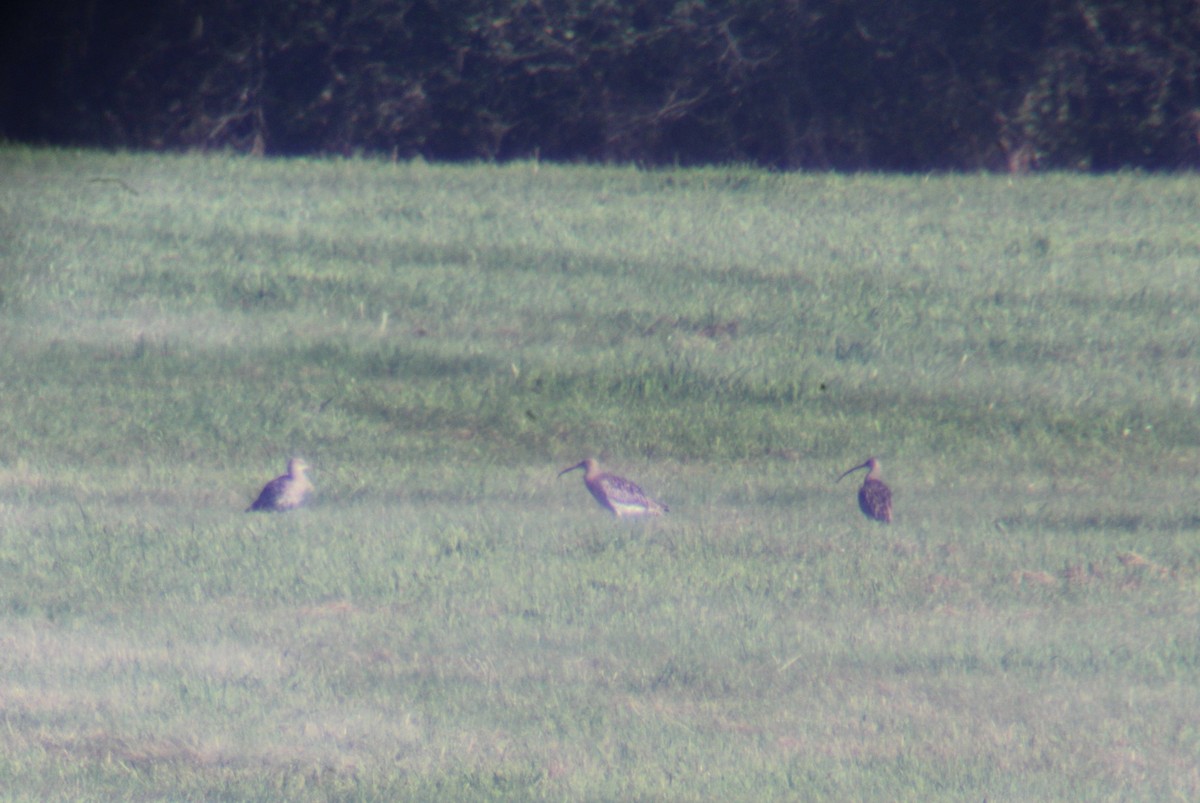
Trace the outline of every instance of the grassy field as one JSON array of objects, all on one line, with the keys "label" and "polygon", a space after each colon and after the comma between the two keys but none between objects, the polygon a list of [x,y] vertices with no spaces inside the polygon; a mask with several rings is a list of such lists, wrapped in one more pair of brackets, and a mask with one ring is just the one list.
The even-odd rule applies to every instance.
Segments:
[{"label": "grassy field", "polygon": [[[0,149],[0,791],[5,799],[454,800],[1196,800],[1200,795],[1200,236],[1197,176],[856,176],[538,165],[468,166],[84,153],[8,147]],[[564,468],[589,455],[639,482],[672,512],[650,521],[613,521]],[[309,509],[280,516],[242,511],[293,453],[306,457],[319,493]],[[835,485],[838,473],[877,454],[896,499],[892,526],[866,521],[854,503],[861,472]]]}]

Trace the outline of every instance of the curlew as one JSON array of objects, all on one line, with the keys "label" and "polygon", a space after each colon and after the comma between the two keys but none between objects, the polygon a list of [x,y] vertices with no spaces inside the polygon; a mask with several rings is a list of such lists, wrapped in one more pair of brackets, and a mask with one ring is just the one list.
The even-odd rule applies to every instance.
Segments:
[{"label": "curlew", "polygon": [[595,460],[588,458],[560,472],[559,476],[576,469],[584,469],[584,484],[599,504],[608,510],[616,517],[636,515],[658,515],[670,511],[668,507],[649,498],[639,486],[628,479],[605,472],[600,471]]},{"label": "curlew", "polygon": [[839,477],[838,481],[854,471],[861,469],[868,469],[868,473],[858,493],[858,499],[860,508],[865,515],[875,520],[887,523],[892,522],[892,506],[891,491],[881,479],[880,465],[878,460],[872,457],[862,464],[848,470]]},{"label": "curlew", "polygon": [[288,461],[287,473],[276,478],[265,485],[256,500],[246,511],[284,511],[296,509],[304,504],[308,496],[314,487],[305,475],[308,465],[302,458],[294,457]]}]

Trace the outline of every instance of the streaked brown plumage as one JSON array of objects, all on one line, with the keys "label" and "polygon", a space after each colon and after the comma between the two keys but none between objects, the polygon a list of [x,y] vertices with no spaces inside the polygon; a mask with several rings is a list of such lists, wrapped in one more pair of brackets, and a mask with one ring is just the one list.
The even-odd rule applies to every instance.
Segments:
[{"label": "streaked brown plumage", "polygon": [[588,458],[560,472],[559,476],[576,469],[583,469],[585,486],[600,505],[617,517],[632,515],[657,515],[670,511],[668,507],[649,498],[639,486],[627,479],[608,473],[599,471],[596,460]]},{"label": "streaked brown plumage", "polygon": [[287,473],[276,478],[266,484],[255,501],[246,511],[286,511],[301,507],[306,501],[308,496],[313,490],[313,486],[305,475],[308,465],[302,458],[293,457],[287,464]]},{"label": "streaked brown plumage", "polygon": [[858,499],[860,508],[865,515],[875,520],[890,524],[892,520],[892,503],[891,492],[887,485],[882,481],[879,461],[872,457],[862,464],[848,470],[839,477],[838,481],[854,471],[861,469],[867,469],[868,473],[858,493]]}]

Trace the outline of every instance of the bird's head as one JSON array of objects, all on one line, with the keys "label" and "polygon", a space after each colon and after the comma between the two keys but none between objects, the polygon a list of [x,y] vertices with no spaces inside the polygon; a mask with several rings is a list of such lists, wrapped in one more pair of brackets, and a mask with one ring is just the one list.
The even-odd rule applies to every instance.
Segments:
[{"label": "bird's head", "polygon": [[596,461],[592,458],[587,458],[578,463],[562,470],[558,475],[560,477],[564,474],[577,469],[583,469],[587,475],[593,473],[596,466]]},{"label": "bird's head", "polygon": [[873,474],[878,470],[879,464],[878,460],[873,457],[863,463],[845,471],[842,475],[840,475],[837,481],[839,481],[852,472],[862,469],[867,469],[869,474]]}]

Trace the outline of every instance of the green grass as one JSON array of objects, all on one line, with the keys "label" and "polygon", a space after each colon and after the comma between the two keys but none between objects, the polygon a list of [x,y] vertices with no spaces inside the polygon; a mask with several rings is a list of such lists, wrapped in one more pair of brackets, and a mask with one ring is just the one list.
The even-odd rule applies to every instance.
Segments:
[{"label": "green grass", "polygon": [[[1200,182],[1194,176],[861,176],[774,174],[736,168],[653,172],[589,166],[464,166],[111,154],[4,147],[0,153],[0,771],[9,799],[601,799],[1156,800],[1200,797],[1200,595],[1199,234]],[[563,468],[590,454],[644,486],[672,510],[653,522],[613,522]],[[241,513],[293,453],[314,465],[315,504],[293,515]],[[896,524],[877,527],[857,513],[854,480],[835,477],[874,454],[896,496]]]}]

